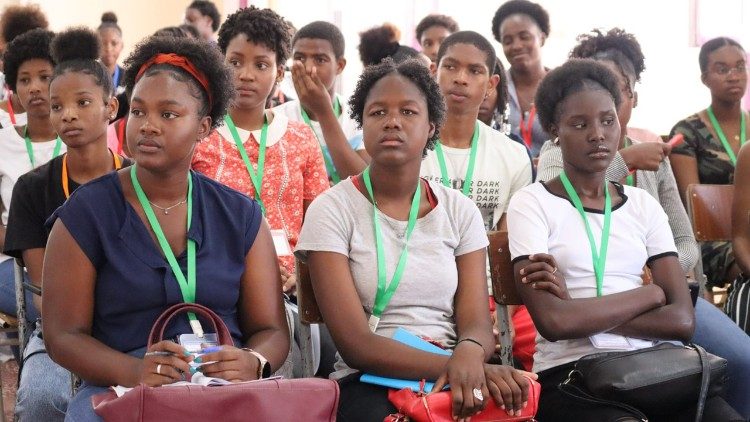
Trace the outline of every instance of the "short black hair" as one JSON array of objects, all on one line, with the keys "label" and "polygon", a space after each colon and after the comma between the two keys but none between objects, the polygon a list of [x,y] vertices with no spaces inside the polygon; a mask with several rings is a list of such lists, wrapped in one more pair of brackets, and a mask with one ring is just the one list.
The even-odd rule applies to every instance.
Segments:
[{"label": "short black hair", "polygon": [[511,0],[502,4],[497,10],[492,20],[492,31],[493,35],[498,42],[501,42],[500,35],[500,27],[505,19],[514,14],[522,14],[531,18],[545,35],[549,37],[550,31],[550,27],[549,14],[543,7],[536,3],[531,2],[527,0]]},{"label": "short black hair", "polygon": [[106,12],[102,14],[101,18],[101,22],[97,30],[100,31],[111,28],[115,30],[122,37],[122,31],[120,27],[117,23],[118,19],[115,13],[110,11],[111,12]]},{"label": "short black hair", "polygon": [[184,32],[186,36],[194,38],[200,38],[200,34],[197,28],[194,26],[187,24],[182,24],[177,27],[180,29]]},{"label": "short black hair", "polygon": [[3,56],[4,66],[4,72],[6,77],[6,81],[12,91],[16,91],[17,78],[19,69],[24,62],[35,59],[47,60],[54,68],[55,62],[51,54],[50,46],[54,37],[54,33],[45,29],[38,28],[26,32],[20,35],[7,45],[6,50]]},{"label": "short black hair", "polygon": [[212,19],[212,27],[213,33],[217,31],[221,22],[221,16],[217,8],[213,2],[204,0],[194,0],[188,7],[188,9],[195,9],[199,11],[201,15],[208,16]]},{"label": "short black hair", "polygon": [[565,63],[549,72],[542,80],[537,90],[535,101],[537,115],[544,130],[550,133],[552,125],[556,123],[560,115],[559,105],[569,96],[588,89],[602,89],[609,92],[617,108],[621,101],[619,83],[611,70],[603,65],[591,59],[571,59]]},{"label": "short black hair", "polygon": [[424,17],[416,26],[415,33],[417,41],[421,43],[422,34],[429,28],[437,26],[445,28],[451,34],[459,31],[459,27],[456,21],[451,16],[440,14],[431,14]]},{"label": "short black hair", "polygon": [[[186,38],[190,37],[182,26],[170,26],[164,27],[159,29],[153,33],[153,36],[160,37],[171,37]],[[197,36],[192,38],[198,38]],[[194,27],[190,26],[194,29]]]},{"label": "short black hair", "polygon": [[592,30],[590,34],[582,34],[577,37],[579,43],[570,53],[570,58],[591,58],[597,60],[607,60],[616,64],[625,77],[631,84],[640,81],[640,77],[645,68],[645,59],[640,45],[635,36],[620,28],[613,28],[605,33],[597,29]]},{"label": "short black hair", "polygon": [[101,62],[97,61],[101,44],[100,40],[96,33],[85,27],[76,27],[57,34],[51,44],[52,57],[57,64],[52,79],[69,72],[79,72],[92,76],[96,84],[103,88],[105,101],[109,99],[114,93],[113,81],[108,71]]},{"label": "short black hair", "polygon": [[361,127],[363,123],[363,118],[365,103],[372,87],[381,79],[392,74],[400,75],[410,80],[422,93],[426,102],[428,111],[428,120],[435,125],[435,132],[426,145],[424,154],[434,147],[435,140],[439,138],[439,128],[444,122],[446,110],[442,94],[436,81],[432,78],[428,69],[416,59],[408,60],[397,64],[392,58],[386,58],[381,63],[367,67],[360,76],[355,89],[349,101],[350,115]]},{"label": "short black hair", "polygon": [[705,42],[701,47],[699,54],[699,65],[702,74],[707,72],[708,70],[709,55],[720,48],[727,46],[733,46],[744,52],[744,48],[736,41],[727,37],[717,37]]},{"label": "short black hair", "polygon": [[319,39],[327,41],[331,44],[336,59],[343,57],[345,52],[345,41],[343,35],[338,27],[328,22],[322,21],[315,21],[300,28],[295,34],[292,40],[292,49],[297,41],[302,38],[315,39]]},{"label": "short black hair", "polygon": [[48,29],[48,22],[45,14],[37,4],[23,6],[17,5],[12,5],[3,9],[0,19],[1,37],[7,43],[12,42],[16,37],[33,29],[39,28]]},{"label": "short black hair", "polygon": [[142,65],[155,56],[161,53],[167,54],[172,53],[186,58],[201,72],[205,75],[208,82],[212,100],[209,110],[208,94],[195,78],[182,69],[172,65],[164,64],[152,65],[142,76],[149,76],[162,71],[168,71],[178,80],[187,82],[190,86],[193,95],[201,100],[202,105],[198,114],[210,116],[211,120],[211,127],[215,128],[223,122],[222,118],[226,113],[229,102],[234,97],[234,88],[230,71],[224,64],[223,57],[217,48],[212,44],[202,40],[174,37],[156,37],[152,36],[139,43],[124,63],[126,68],[125,75],[126,92],[130,100],[136,81],[136,77]]},{"label": "short black hair", "polygon": [[218,33],[218,45],[224,54],[230,41],[240,34],[244,34],[249,41],[264,45],[276,53],[277,65],[284,65],[290,53],[290,31],[287,23],[282,17],[272,10],[267,8],[261,9],[252,5],[241,9],[228,16]]},{"label": "short black hair", "polygon": [[472,45],[481,51],[485,53],[485,64],[489,73],[493,71],[497,57],[494,49],[488,40],[479,33],[472,31],[460,31],[452,34],[445,39],[440,46],[437,54],[437,58],[436,62],[439,63],[449,48],[457,44],[467,44]]}]

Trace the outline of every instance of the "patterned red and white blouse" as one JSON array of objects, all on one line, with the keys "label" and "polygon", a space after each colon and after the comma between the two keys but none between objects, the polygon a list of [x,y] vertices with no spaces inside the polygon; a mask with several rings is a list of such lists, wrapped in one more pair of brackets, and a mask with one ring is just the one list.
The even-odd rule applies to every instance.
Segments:
[{"label": "patterned red and white blouse", "polygon": [[[317,141],[311,129],[303,123],[289,121],[287,117],[267,111],[269,121],[265,166],[261,190],[261,199],[266,209],[266,220],[272,230],[280,229],[285,231],[292,250],[296,245],[303,220],[304,202],[312,200],[329,187],[329,183],[323,158]],[[243,160],[229,131],[225,125],[215,130],[198,144],[192,160],[193,169],[255,199],[255,190]],[[237,127],[240,138],[245,140],[243,145],[250,161],[256,171],[259,151],[260,130],[251,132]],[[281,264],[290,274],[294,274],[294,257],[290,255],[279,258]]]}]

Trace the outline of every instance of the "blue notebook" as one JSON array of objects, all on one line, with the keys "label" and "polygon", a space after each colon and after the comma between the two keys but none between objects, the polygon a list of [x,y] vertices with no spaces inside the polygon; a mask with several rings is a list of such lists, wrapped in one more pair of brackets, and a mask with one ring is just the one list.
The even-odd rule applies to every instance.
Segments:
[{"label": "blue notebook", "polygon": [[[428,352],[443,355],[451,355],[450,351],[442,349],[426,341],[402,328],[398,328],[395,332],[392,338],[397,341],[417,349]],[[397,389],[410,388],[415,392],[420,390],[420,380],[409,380],[383,377],[370,374],[363,374],[360,379],[361,382]],[[428,392],[434,387],[434,382],[426,382],[424,389]]]}]

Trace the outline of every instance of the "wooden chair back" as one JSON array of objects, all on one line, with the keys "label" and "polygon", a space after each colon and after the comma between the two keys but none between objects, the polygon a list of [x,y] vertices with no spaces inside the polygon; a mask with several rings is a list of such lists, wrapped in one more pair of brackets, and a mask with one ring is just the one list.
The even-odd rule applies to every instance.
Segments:
[{"label": "wooden chair back", "polygon": [[489,243],[489,258],[493,295],[497,303],[501,305],[521,305],[523,303],[516,289],[514,278],[514,273],[509,248],[508,231],[492,231],[488,233]]},{"label": "wooden chair back", "polygon": [[695,237],[698,242],[717,241],[732,241],[732,236],[731,220],[733,193],[734,189],[733,185],[718,185],[692,184],[687,187],[688,211]]}]

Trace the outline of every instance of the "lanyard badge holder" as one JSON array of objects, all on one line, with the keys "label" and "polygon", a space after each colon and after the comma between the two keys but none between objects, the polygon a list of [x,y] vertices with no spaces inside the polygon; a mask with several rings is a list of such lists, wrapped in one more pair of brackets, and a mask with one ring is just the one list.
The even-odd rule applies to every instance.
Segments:
[{"label": "lanyard badge holder", "polygon": [[[183,273],[169,244],[166,238],[159,222],[155,215],[146,195],[139,182],[136,173],[137,164],[135,164],[131,167],[130,174],[131,180],[139,202],[145,213],[151,227],[179,285],[183,298],[184,302],[189,303],[195,303],[196,293],[196,249],[195,240],[187,238],[187,276]],[[187,215],[187,230],[189,231],[192,218],[192,177],[188,172]],[[194,313],[188,313],[189,322],[193,332],[197,337],[202,338],[205,336],[202,326]]]},{"label": "lanyard badge holder", "polygon": [[[472,183],[478,146],[479,128],[479,123],[476,121],[471,144],[470,155],[462,190],[463,194],[468,197],[470,192]],[[440,140],[435,143],[435,150],[441,173],[441,181],[444,186],[450,188],[451,186],[444,154]]]},{"label": "lanyard badge holder", "polygon": [[408,243],[416,223],[421,197],[421,181],[419,180],[413,197],[409,215],[405,237],[405,243],[399,258],[397,265],[390,283],[386,287],[386,269],[385,254],[381,229],[379,221],[379,213],[375,199],[370,178],[370,169],[368,166],[364,171],[362,176],[369,196],[373,205],[373,221],[375,236],[378,271],[378,279],[377,290],[372,314],[367,322],[372,332],[376,332],[380,319],[385,308],[390,301],[400,282],[404,272],[408,254]]},{"label": "lanyard badge holder", "polygon": [[[325,152],[323,145],[318,139],[321,150],[328,175],[329,175],[334,185],[340,182],[340,177],[333,163],[329,153]],[[300,107],[302,119],[305,123],[313,132],[316,138],[318,137],[317,133],[313,130],[311,120],[304,108]],[[337,119],[340,117],[341,113],[340,103],[338,98],[335,98],[333,106],[334,113]]]}]

